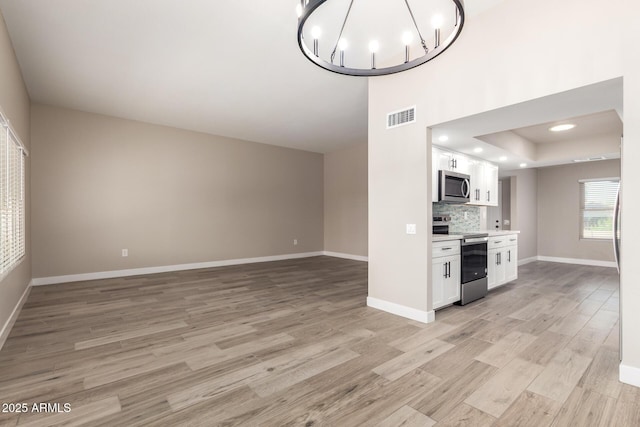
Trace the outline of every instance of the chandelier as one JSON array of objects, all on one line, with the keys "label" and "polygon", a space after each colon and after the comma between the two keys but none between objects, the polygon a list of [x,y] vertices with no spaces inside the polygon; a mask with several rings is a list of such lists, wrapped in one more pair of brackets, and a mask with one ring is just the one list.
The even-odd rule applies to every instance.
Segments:
[{"label": "chandelier", "polygon": [[426,63],[446,50],[458,37],[462,29],[465,17],[463,0],[418,0],[413,2],[413,9],[408,0],[301,0],[296,7],[298,18],[298,44],[304,55],[315,64],[327,70],[341,74],[359,76],[372,76],[392,74],[410,69]]}]

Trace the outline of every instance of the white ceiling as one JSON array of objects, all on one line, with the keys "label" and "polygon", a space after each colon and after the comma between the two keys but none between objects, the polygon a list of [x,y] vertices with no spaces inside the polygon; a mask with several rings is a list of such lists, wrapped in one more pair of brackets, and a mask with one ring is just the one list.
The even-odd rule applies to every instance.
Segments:
[{"label": "white ceiling", "polygon": [[[300,53],[296,40],[295,0],[250,1],[172,0],[113,0],[97,1],[75,0],[0,0],[0,5],[32,100],[36,102],[265,143],[319,152],[326,152],[367,140],[367,79],[334,74],[316,67]],[[466,0],[467,19],[505,0]]]},{"label": "white ceiling", "polygon": [[[582,116],[553,121],[537,125],[511,130],[516,134],[536,144],[545,144],[560,143],[565,141],[588,138],[597,135],[617,134],[621,136],[623,128],[622,122],[616,112],[612,110]],[[556,132],[551,132],[549,128],[556,125],[569,123],[577,127],[566,131]]]},{"label": "white ceiling", "polygon": [[[620,158],[619,143],[622,129],[623,97],[623,82],[620,78],[553,95],[440,124],[432,128],[434,144],[499,164],[501,170],[507,171],[519,168],[521,163],[526,163],[526,167],[531,168],[570,163],[575,159],[598,156],[609,158]],[[553,135],[547,130],[551,125],[567,121],[575,122],[578,126],[574,130]],[[449,139],[444,142],[438,140],[445,134]],[[479,154],[476,149],[482,150]]]}]

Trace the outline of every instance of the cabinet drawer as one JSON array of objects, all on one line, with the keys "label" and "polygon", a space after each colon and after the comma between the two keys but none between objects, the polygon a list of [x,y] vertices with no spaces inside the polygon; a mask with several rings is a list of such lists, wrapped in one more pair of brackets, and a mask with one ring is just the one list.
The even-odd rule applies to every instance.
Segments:
[{"label": "cabinet drawer", "polygon": [[488,243],[488,249],[492,249],[503,248],[503,247],[517,245],[517,234],[513,234],[511,235],[506,235],[500,236],[490,237]]},{"label": "cabinet drawer", "polygon": [[499,236],[497,237],[490,237],[488,241],[488,248],[489,250],[494,249],[496,249],[504,247],[508,245],[508,241],[510,236]]},{"label": "cabinet drawer", "polygon": [[518,241],[518,235],[516,234],[512,234],[514,235],[509,235],[505,236],[507,240],[507,246],[510,246],[517,245]]},{"label": "cabinet drawer", "polygon": [[452,241],[434,242],[432,246],[432,258],[447,256],[456,255],[460,254],[460,240],[450,240]]}]

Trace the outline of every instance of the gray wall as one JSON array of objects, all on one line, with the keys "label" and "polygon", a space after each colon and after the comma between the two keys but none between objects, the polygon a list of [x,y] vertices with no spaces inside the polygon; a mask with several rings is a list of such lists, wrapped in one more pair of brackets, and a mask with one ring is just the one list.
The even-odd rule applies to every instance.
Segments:
[{"label": "gray wall", "polygon": [[[323,155],[176,129],[65,109],[34,104],[32,108],[33,220],[33,277],[42,277],[307,252],[323,250]],[[129,257],[121,257],[123,247],[129,250]]]},{"label": "gray wall", "polygon": [[324,155],[324,250],[353,255],[366,256],[368,252],[368,217],[367,204],[368,200],[367,165],[367,144],[363,143],[344,149],[335,151]]},{"label": "gray wall", "polygon": [[580,219],[580,206],[579,179],[585,179],[615,177],[620,177],[620,160],[608,160],[593,162],[542,168],[538,169],[538,254],[542,256],[607,261],[614,261],[611,241],[581,240],[579,231]]},{"label": "gray wall", "polygon": [[[18,135],[26,146],[30,147],[30,100],[21,73],[2,15],[0,13],[0,106],[10,121]],[[26,256],[19,265],[0,282],[0,329],[4,326],[31,280],[30,209],[30,186],[29,181],[30,159],[26,158]],[[0,336],[0,346],[3,340]]]},{"label": "gray wall", "polygon": [[518,256],[519,260],[524,260],[538,255],[537,235],[538,231],[537,206],[538,202],[537,197],[537,169],[525,169],[507,172],[510,176],[511,229],[521,231],[518,240]]}]

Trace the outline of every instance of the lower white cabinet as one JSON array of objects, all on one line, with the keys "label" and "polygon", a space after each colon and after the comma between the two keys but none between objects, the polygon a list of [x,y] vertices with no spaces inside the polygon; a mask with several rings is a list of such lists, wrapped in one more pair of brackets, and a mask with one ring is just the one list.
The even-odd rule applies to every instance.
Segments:
[{"label": "lower white cabinet", "polygon": [[517,234],[489,238],[488,247],[487,273],[488,285],[489,290],[496,287],[517,279],[518,275],[518,271],[517,238]]},{"label": "lower white cabinet", "polygon": [[434,243],[433,247],[432,270],[432,289],[433,309],[437,309],[451,304],[460,300],[460,272],[461,274],[460,243],[459,239],[454,241],[440,242]]}]

